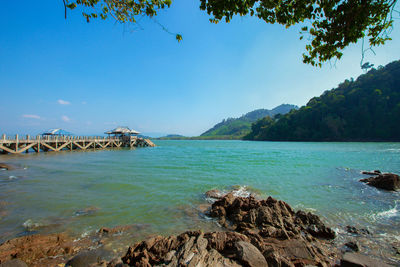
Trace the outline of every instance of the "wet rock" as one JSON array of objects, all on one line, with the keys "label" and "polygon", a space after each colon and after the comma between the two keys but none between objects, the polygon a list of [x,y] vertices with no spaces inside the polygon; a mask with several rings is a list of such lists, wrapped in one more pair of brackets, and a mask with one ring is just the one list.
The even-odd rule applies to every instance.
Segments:
[{"label": "wet rock", "polygon": [[117,259],[114,259],[107,264],[107,267],[129,267],[129,265],[123,263],[121,259],[119,258],[115,258]]},{"label": "wet rock", "polygon": [[12,170],[16,168],[12,166],[12,165],[4,163],[0,163],[0,169]]},{"label": "wet rock", "polygon": [[373,170],[375,171],[362,171],[361,173],[365,175],[379,175],[382,173],[378,170]]},{"label": "wet rock", "polygon": [[351,250],[357,252],[359,251],[359,249],[358,245],[356,241],[350,241],[346,243],[345,242],[345,246]]},{"label": "wet rock", "polygon": [[223,193],[221,191],[217,189],[212,189],[214,190],[210,190],[205,193],[205,196],[208,198],[215,199],[219,199],[223,197]]},{"label": "wet rock", "polygon": [[92,207],[88,207],[84,209],[76,211],[74,214],[76,215],[74,216],[84,216],[91,215],[98,211],[99,209],[98,207],[90,206]]},{"label": "wet rock", "polygon": [[28,265],[24,262],[18,259],[14,259],[10,260],[0,264],[0,267],[28,267]]},{"label": "wet rock", "polygon": [[385,174],[380,174],[377,176],[359,180],[365,183],[368,185],[387,190],[391,191],[395,191],[400,189],[400,178],[398,175],[390,173],[383,173]]},{"label": "wet rock", "polygon": [[357,253],[345,253],[342,259],[341,258],[340,266],[343,267],[390,267],[390,265],[388,265],[382,262],[383,261],[378,261],[367,256]]},{"label": "wet rock", "polygon": [[132,226],[134,225],[124,225],[122,226],[118,226],[110,228],[106,227],[103,227],[99,229],[98,233],[103,235],[112,234],[116,234],[124,232],[134,227]]},{"label": "wet rock", "polygon": [[[208,238],[212,238],[212,235],[205,236],[200,230],[193,232],[186,232],[180,235],[176,236],[165,237],[157,236],[136,244],[128,249],[128,251],[122,259],[123,262],[131,266],[152,266],[156,265],[175,266],[241,266],[234,260],[226,257],[221,254],[225,249],[232,248],[235,243],[224,243],[220,240],[236,241],[241,239],[233,238],[235,234],[228,236],[224,236],[224,233],[220,233],[214,240],[215,243],[209,243]],[[220,248],[221,253],[217,248]]]},{"label": "wet rock", "polygon": [[360,228],[360,229],[353,226],[346,226],[346,231],[349,233],[359,235],[368,235],[372,234],[367,230],[369,229]]},{"label": "wet rock", "polygon": [[93,265],[96,266],[100,265],[101,266],[104,261],[104,259],[106,256],[107,252],[103,250],[99,249],[95,250],[83,251],[79,253],[71,259],[66,263],[66,266],[75,267],[84,267]]},{"label": "wet rock", "polygon": [[247,198],[238,197],[228,194],[213,204],[210,212],[210,216],[218,218],[221,225],[229,229],[241,232],[248,229],[259,229],[264,237],[271,237],[281,239],[286,239],[294,237],[299,237],[302,233],[308,233],[315,237],[320,238],[335,239],[335,232],[328,227],[326,227],[316,215],[302,211],[295,212],[286,202],[277,200],[270,197],[266,200],[257,200],[251,196]]},{"label": "wet rock", "polygon": [[8,212],[6,206],[8,206],[9,203],[5,201],[0,201],[0,220],[3,216],[4,217],[8,215]]},{"label": "wet rock", "polygon": [[4,262],[15,258],[23,261],[30,266],[37,266],[38,261],[42,259],[56,256],[61,255],[65,255],[73,252],[73,249],[71,249],[72,239],[64,234],[51,234],[49,235],[34,235],[17,238],[7,241],[0,245],[0,262]]},{"label": "wet rock", "polygon": [[323,224],[317,216],[310,213],[300,212],[295,213],[287,203],[271,198],[264,200],[257,200],[253,197],[236,197],[232,194],[228,194],[213,203],[209,216],[217,217],[219,223],[229,230],[225,232],[212,232],[203,234],[199,231],[186,232],[177,236],[163,237],[157,236],[133,245],[122,258],[123,262],[131,266],[153,266],[157,265],[170,266],[303,266],[307,265],[324,266],[333,265],[337,257],[336,250],[325,240],[334,238],[334,232]]},{"label": "wet rock", "polygon": [[253,267],[263,267],[268,266],[268,265],[264,257],[261,253],[255,246],[250,243],[242,241],[238,241],[240,242],[235,243],[235,251],[237,259],[239,262],[246,266]]}]

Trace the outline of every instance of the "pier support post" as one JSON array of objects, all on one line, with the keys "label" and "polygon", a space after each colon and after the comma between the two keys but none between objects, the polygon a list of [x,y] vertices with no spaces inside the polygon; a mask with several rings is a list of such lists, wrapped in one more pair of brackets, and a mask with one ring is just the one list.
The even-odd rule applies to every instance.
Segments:
[{"label": "pier support post", "polygon": [[[28,140],[29,142],[30,140],[30,135],[26,135],[26,141],[27,139],[26,146],[30,145],[29,144]],[[26,149],[25,152],[25,153],[29,153],[28,152],[29,149]]]},{"label": "pier support post", "polygon": [[17,153],[18,152],[19,142],[19,136],[20,135],[16,134],[15,139],[16,140],[15,145],[15,152]]},{"label": "pier support post", "polygon": [[41,139],[39,134],[37,137],[38,142],[37,145],[37,153],[40,153],[40,147]]}]

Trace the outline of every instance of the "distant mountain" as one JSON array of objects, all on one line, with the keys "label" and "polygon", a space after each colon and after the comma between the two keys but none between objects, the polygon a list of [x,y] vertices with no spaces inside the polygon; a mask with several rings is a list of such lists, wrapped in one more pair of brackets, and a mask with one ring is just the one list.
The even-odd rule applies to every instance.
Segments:
[{"label": "distant mountain", "polygon": [[175,134],[170,134],[163,137],[168,138],[176,138],[185,137],[183,135]]},{"label": "distant mountain", "polygon": [[231,118],[225,119],[199,136],[204,137],[214,137],[218,139],[226,139],[227,136],[232,137],[230,139],[238,139],[247,134],[251,131],[251,127],[252,123],[264,117],[268,116],[273,117],[278,114],[285,114],[294,109],[298,109],[298,107],[294,105],[287,104],[283,104],[276,107],[271,110],[265,109],[258,109],[247,113],[239,118]]},{"label": "distant mountain", "polygon": [[312,98],[306,105],[297,110],[273,119],[266,117],[253,124],[251,133],[247,135],[244,139],[253,140],[294,141],[400,141],[400,61],[395,61],[383,67],[381,66],[360,76],[355,80],[346,80],[335,89],[325,91],[321,96]]}]

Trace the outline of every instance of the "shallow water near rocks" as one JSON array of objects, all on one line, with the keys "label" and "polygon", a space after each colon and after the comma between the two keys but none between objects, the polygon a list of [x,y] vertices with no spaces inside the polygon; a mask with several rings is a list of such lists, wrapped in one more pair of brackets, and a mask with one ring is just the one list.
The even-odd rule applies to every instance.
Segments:
[{"label": "shallow water near rocks", "polygon": [[382,191],[359,182],[358,180],[367,177],[359,171],[379,169],[384,172],[400,173],[400,143],[316,143],[282,142],[212,141],[155,141],[155,148],[65,152],[15,155],[0,155],[0,161],[15,165],[16,169],[10,171],[0,170],[0,238],[1,242],[14,237],[28,234],[66,231],[78,237],[89,234],[104,226],[134,225],[124,245],[131,243],[152,234],[174,234],[191,229],[213,230],[218,226],[201,214],[198,206],[206,202],[202,194],[211,189],[228,189],[236,185],[239,192],[257,194],[261,197],[272,196],[287,202],[296,209],[308,210],[320,215],[325,222],[339,233],[338,245],[345,240],[353,237],[343,231],[347,225],[368,229],[373,235],[369,237],[360,237],[362,251],[380,250],[375,254],[386,253],[394,263],[398,260],[390,249],[400,241],[400,193]]}]

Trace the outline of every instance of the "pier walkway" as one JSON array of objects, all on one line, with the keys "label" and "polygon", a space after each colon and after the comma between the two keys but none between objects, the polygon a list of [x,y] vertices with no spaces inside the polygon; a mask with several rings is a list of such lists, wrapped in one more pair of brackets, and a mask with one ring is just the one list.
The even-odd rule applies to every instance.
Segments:
[{"label": "pier walkway", "polygon": [[15,137],[8,137],[3,134],[0,140],[0,154],[9,154],[7,153],[16,154],[34,152],[38,153],[40,152],[72,150],[79,150],[98,149],[126,147],[155,147],[154,143],[148,139],[140,138],[133,136],[123,136],[119,137],[113,136],[109,137],[91,136],[41,136],[39,135],[33,138],[28,135],[21,139],[17,134]]}]

